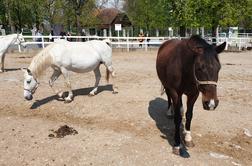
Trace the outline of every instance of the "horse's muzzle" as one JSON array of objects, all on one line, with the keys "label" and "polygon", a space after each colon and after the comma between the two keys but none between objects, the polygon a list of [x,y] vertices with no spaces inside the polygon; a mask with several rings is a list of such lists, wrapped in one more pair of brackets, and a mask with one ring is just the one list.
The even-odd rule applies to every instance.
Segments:
[{"label": "horse's muzzle", "polygon": [[202,101],[203,107],[205,110],[215,110],[215,109],[218,105],[219,104],[219,100],[216,100],[212,99],[208,101]]},{"label": "horse's muzzle", "polygon": [[25,99],[28,100],[32,100],[33,98],[33,96],[31,95],[27,96],[25,96]]},{"label": "horse's muzzle", "polygon": [[33,99],[33,95],[29,92],[28,91],[24,91],[24,98],[27,100],[32,100]]}]

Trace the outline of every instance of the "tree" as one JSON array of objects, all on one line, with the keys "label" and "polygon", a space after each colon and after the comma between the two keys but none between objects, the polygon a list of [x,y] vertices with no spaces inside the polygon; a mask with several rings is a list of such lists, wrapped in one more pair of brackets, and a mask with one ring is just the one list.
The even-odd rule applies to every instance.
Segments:
[{"label": "tree", "polygon": [[252,29],[252,0],[247,0],[244,4],[239,7],[242,8],[242,12],[239,17],[240,18],[239,21],[239,25],[242,26],[247,29]]},{"label": "tree", "polygon": [[0,0],[0,23],[1,25],[6,24],[7,24],[6,15],[7,15],[6,11],[7,13],[5,4],[3,0]]},{"label": "tree", "polygon": [[80,35],[81,33],[80,18],[81,14],[81,10],[84,5],[85,1],[86,0],[67,0],[67,5],[73,9],[74,11],[75,21],[77,29],[77,35]]}]

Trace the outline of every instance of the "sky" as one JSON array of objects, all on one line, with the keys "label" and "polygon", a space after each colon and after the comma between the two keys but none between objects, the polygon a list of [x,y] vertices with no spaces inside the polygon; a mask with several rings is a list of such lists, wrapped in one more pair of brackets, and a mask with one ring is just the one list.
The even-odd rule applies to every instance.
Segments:
[{"label": "sky", "polygon": [[[117,8],[122,9],[124,1],[125,0],[119,0],[118,6],[116,3],[115,4],[116,0],[109,0],[107,4],[106,3],[105,7],[109,7],[108,8],[117,6],[119,7]],[[101,2],[103,0],[97,0]]]}]

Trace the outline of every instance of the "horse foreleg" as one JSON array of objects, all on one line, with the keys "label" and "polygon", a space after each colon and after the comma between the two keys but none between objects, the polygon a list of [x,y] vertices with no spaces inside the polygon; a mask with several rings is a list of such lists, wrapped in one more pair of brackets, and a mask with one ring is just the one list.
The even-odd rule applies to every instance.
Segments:
[{"label": "horse foreleg", "polygon": [[4,72],[4,63],[5,57],[5,53],[3,53],[1,57],[1,67],[0,72]]},{"label": "horse foreleg", "polygon": [[106,70],[107,70],[107,80],[108,82],[109,76],[110,73],[113,79],[112,88],[114,94],[118,93],[118,87],[114,85],[116,84],[114,84],[115,80],[114,82],[116,75],[116,73],[113,67],[112,66],[113,65],[108,66]]},{"label": "horse foreleg", "polygon": [[65,98],[65,102],[68,103],[72,101],[73,99],[73,94],[71,86],[69,73],[65,68],[61,68],[61,71],[65,80],[65,84],[67,88],[69,93],[68,92],[68,96]]},{"label": "horse foreleg", "polygon": [[95,84],[93,89],[89,94],[89,96],[93,96],[97,93],[98,87],[101,77],[100,68],[99,70],[100,65],[99,65],[95,68],[94,72],[95,76],[96,81],[95,79]]},{"label": "horse foreleg", "polygon": [[194,145],[193,141],[192,140],[190,128],[191,124],[191,122],[193,115],[193,108],[194,104],[197,99],[199,94],[197,94],[193,96],[188,96],[187,103],[186,121],[185,126],[184,132],[185,138],[185,145],[188,147],[193,147]]},{"label": "horse foreleg", "polygon": [[56,69],[54,69],[54,71],[50,78],[49,83],[49,84],[53,91],[57,94],[59,98],[62,98],[63,94],[63,92],[58,90],[56,90],[53,88],[54,82],[58,79],[61,74],[62,74],[60,70]]}]

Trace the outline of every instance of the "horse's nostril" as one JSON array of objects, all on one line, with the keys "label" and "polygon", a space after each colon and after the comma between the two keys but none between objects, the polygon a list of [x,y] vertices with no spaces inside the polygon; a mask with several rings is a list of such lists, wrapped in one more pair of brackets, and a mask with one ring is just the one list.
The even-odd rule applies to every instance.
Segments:
[{"label": "horse's nostril", "polygon": [[205,101],[202,103],[206,106],[210,105],[209,104],[209,101]]},{"label": "horse's nostril", "polygon": [[209,110],[210,109],[209,106],[209,101],[204,101],[202,102],[203,106],[203,107],[205,110]]},{"label": "horse's nostril", "polygon": [[27,96],[25,96],[25,99],[28,100],[32,100],[33,98],[33,96],[31,95]]}]

